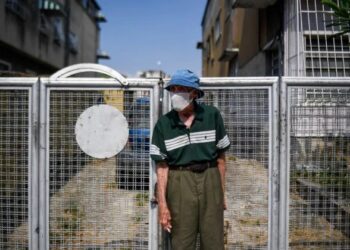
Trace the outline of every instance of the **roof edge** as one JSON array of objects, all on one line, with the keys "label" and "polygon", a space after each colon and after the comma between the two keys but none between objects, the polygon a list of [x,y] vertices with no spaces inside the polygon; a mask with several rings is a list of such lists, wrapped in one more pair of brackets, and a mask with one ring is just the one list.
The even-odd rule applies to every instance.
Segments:
[{"label": "roof edge", "polygon": [[203,26],[203,25],[207,12],[209,4],[211,0],[207,0],[205,8],[202,19],[201,24],[202,28]]}]

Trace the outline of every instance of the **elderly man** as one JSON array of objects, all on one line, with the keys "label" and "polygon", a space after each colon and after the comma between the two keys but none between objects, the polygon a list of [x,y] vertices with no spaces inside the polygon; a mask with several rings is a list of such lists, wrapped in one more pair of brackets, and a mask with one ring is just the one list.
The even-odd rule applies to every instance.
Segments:
[{"label": "elderly man", "polygon": [[150,153],[157,166],[159,218],[162,228],[170,233],[172,250],[183,250],[195,249],[197,234],[200,233],[201,248],[207,250],[217,250],[224,249],[223,222],[223,212],[226,207],[224,196],[225,174],[225,151],[229,148],[230,144],[220,113],[215,107],[196,103],[196,99],[202,97],[204,93],[199,86],[199,78],[192,72],[188,70],[179,70],[173,75],[166,88],[170,93],[171,98],[172,110],[160,118],[154,128]]}]

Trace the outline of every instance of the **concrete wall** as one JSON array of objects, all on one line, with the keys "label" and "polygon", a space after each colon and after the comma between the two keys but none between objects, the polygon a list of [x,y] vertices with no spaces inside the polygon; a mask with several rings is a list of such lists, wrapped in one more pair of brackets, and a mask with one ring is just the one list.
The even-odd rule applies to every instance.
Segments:
[{"label": "concrete wall", "polygon": [[247,62],[243,65],[240,65],[239,67],[237,76],[265,76],[266,74],[266,58],[264,53],[260,52],[258,54],[253,57]]},{"label": "concrete wall", "polygon": [[95,20],[88,16],[82,6],[76,1],[71,1],[71,19],[70,24],[71,30],[77,35],[78,39],[78,52],[76,55],[72,54],[70,55],[69,64],[73,64],[81,62],[96,62],[96,53],[98,49],[99,45],[99,30],[96,25]]},{"label": "concrete wall", "polygon": [[[228,25],[230,20],[227,14],[232,9],[227,9],[228,5],[226,4],[227,0],[210,0],[208,3],[205,15],[203,19],[202,26],[202,39],[204,47],[202,55],[202,76],[215,76],[226,75],[228,71],[228,63],[223,61],[218,60],[220,57],[227,45],[227,35],[226,33],[229,29]],[[215,41],[215,24],[218,16],[220,20],[220,28],[221,34],[219,39]],[[208,50],[209,46],[210,48],[210,53]],[[208,44],[209,39],[210,47]]]},{"label": "concrete wall", "polygon": [[245,9],[245,15],[242,33],[242,35],[239,54],[238,57],[239,65],[240,67],[245,64],[253,58],[259,51],[259,13],[257,9]]}]

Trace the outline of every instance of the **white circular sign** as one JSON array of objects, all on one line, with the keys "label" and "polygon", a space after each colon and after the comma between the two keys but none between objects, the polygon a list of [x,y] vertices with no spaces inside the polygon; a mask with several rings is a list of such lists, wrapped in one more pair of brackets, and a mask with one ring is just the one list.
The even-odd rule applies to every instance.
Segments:
[{"label": "white circular sign", "polygon": [[108,105],[95,105],[85,110],[79,117],[76,123],[75,128],[76,141],[83,151],[90,156],[101,159],[112,157],[121,151],[127,143],[128,137],[128,124],[126,119],[122,113],[117,109]]}]

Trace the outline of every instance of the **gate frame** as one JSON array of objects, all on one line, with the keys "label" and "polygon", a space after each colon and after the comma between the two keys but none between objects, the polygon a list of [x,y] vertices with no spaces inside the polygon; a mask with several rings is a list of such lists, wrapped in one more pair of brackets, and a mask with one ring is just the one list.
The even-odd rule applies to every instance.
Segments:
[{"label": "gate frame", "polygon": [[[268,200],[268,249],[278,249],[279,241],[279,219],[280,215],[279,198],[280,169],[279,160],[279,129],[279,119],[280,121],[279,112],[279,101],[280,77],[202,77],[200,79],[201,89],[205,90],[208,89],[216,89],[219,87],[225,87],[222,89],[252,89],[253,86],[256,89],[264,89],[268,90],[269,96],[269,117],[270,121],[269,126],[269,152],[268,163],[269,167]],[[163,113],[164,114],[170,110],[170,100],[169,95],[165,89],[163,94],[164,98]],[[166,78],[166,83],[170,80]]]},{"label": "gate frame", "polygon": [[[78,64],[62,69],[49,78],[40,78],[40,144],[39,161],[40,169],[39,173],[40,177],[40,195],[39,202],[42,209],[39,217],[40,231],[39,249],[49,249],[49,167],[49,129],[50,91],[59,89],[64,90],[80,90],[84,87],[84,90],[120,90],[124,89],[141,90],[149,90],[151,107],[150,112],[150,137],[152,137],[152,129],[158,119],[159,113],[159,106],[157,101],[159,97],[158,79],[150,79],[130,78],[126,79],[117,72],[112,69],[102,65],[90,64]],[[156,181],[156,171],[155,166],[149,156],[150,168],[149,196],[148,209],[149,214],[148,223],[148,250],[158,249],[158,238],[157,207],[152,205],[151,201],[154,191],[154,185]],[[85,72],[98,73],[107,75],[112,78],[70,78],[72,75]]]},{"label": "gate frame", "polygon": [[38,243],[39,239],[39,204],[38,200],[39,194],[38,172],[39,154],[38,139],[39,123],[39,109],[38,86],[39,79],[36,77],[0,77],[0,90],[28,90],[28,162],[27,175],[28,181],[28,221],[27,225],[28,233],[27,231],[29,249],[38,249],[39,245]]},{"label": "gate frame", "polygon": [[289,249],[289,218],[290,172],[290,130],[291,126],[289,110],[291,106],[291,102],[289,94],[289,90],[294,87],[320,87],[318,88],[327,87],[336,87],[340,88],[345,87],[350,87],[350,77],[336,77],[332,78],[322,77],[281,77],[280,82],[281,87],[280,102],[280,154],[280,159],[279,163],[281,172],[280,173],[280,206],[279,211],[280,215],[279,230],[279,235],[280,239],[278,249]]}]

